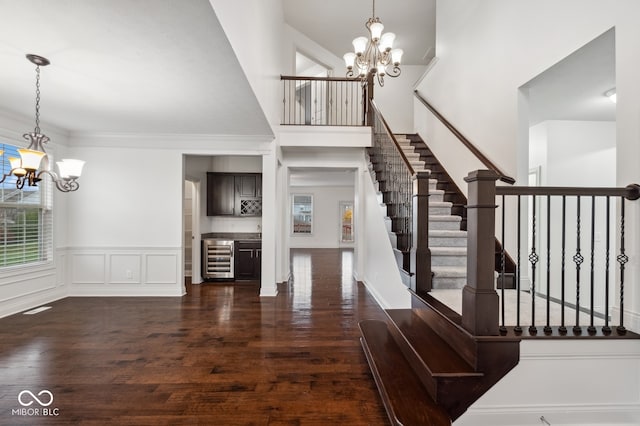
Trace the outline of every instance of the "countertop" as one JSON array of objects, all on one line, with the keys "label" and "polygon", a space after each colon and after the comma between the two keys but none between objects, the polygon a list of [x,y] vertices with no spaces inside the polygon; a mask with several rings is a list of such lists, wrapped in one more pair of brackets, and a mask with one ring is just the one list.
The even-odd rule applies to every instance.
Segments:
[{"label": "countertop", "polygon": [[204,239],[214,238],[232,240],[236,241],[241,240],[261,240],[261,233],[235,232],[214,232],[212,233],[207,233],[201,234],[201,238]]}]

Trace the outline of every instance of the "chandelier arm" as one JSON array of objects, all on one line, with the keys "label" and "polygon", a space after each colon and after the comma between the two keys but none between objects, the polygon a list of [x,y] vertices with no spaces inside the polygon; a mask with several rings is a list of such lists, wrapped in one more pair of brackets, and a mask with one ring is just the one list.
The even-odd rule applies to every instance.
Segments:
[{"label": "chandelier arm", "polygon": [[398,77],[401,73],[401,69],[399,66],[395,65],[387,73],[387,75],[391,77]]},{"label": "chandelier arm", "polygon": [[57,189],[62,192],[69,192],[77,190],[80,187],[76,179],[77,178],[61,178],[54,172],[47,170],[41,170],[37,175],[37,179],[41,180],[42,174],[46,174],[50,176],[52,180],[55,184]]},{"label": "chandelier arm", "polygon": [[24,186],[26,180],[26,176],[18,176],[16,182],[16,187],[18,190],[22,190]]}]

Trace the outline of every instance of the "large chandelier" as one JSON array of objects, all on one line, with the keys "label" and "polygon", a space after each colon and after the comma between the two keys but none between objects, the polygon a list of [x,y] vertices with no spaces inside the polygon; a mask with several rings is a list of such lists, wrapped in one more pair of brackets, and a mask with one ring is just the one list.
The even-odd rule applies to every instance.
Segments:
[{"label": "large chandelier", "polygon": [[[40,67],[49,65],[50,61],[43,57],[31,54],[25,55],[29,61],[36,65],[36,93],[35,116],[35,128],[33,132],[25,133],[22,137],[30,143],[26,149],[18,149],[19,157],[8,157],[12,169],[1,178],[0,183],[4,182],[8,177],[15,176],[17,189],[22,190],[25,184],[29,186],[36,186],[42,179],[44,174],[49,175],[55,184],[56,188],[62,192],[76,191],[79,187],[77,180],[80,176],[85,162],[81,160],[71,159],[64,159],[57,162],[59,175],[50,169],[48,156],[45,151],[44,146],[50,139],[40,131],[39,123],[40,107]],[[0,156],[4,152],[0,150]]]},{"label": "large chandelier", "polygon": [[365,37],[359,37],[353,40],[354,52],[348,52],[343,56],[347,69],[346,77],[353,77],[358,75],[364,82],[369,74],[376,76],[380,86],[384,86],[384,76],[397,77],[401,74],[400,64],[403,53],[403,49],[393,49],[393,43],[395,39],[395,34],[390,32],[382,34],[384,27],[379,18],[375,13],[375,0],[373,0],[373,10],[372,17],[364,24],[369,32],[369,38]]}]

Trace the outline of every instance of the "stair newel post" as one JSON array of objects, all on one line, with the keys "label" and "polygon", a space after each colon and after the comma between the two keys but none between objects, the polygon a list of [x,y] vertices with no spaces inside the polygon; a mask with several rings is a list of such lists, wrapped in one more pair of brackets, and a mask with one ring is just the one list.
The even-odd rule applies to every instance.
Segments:
[{"label": "stair newel post", "polygon": [[413,272],[412,279],[412,288],[416,293],[420,294],[431,291],[432,286],[431,279],[431,254],[428,241],[429,237],[429,191],[430,171],[417,171],[414,177],[413,183],[412,206],[412,244],[410,252],[411,272]]},{"label": "stair newel post", "polygon": [[462,309],[462,326],[475,336],[499,335],[499,299],[494,284],[495,219],[496,204],[495,199],[495,184],[500,176],[492,170],[477,170],[472,172],[464,179],[468,184],[467,227],[467,285],[463,288]]}]

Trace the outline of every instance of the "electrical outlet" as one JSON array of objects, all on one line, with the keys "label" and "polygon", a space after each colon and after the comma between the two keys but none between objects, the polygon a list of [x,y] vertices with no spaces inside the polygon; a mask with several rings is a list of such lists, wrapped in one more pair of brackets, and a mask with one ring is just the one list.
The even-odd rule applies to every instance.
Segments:
[{"label": "electrical outlet", "polygon": [[131,270],[127,269],[129,270],[126,270],[126,278],[130,280],[133,279],[133,275]]}]

